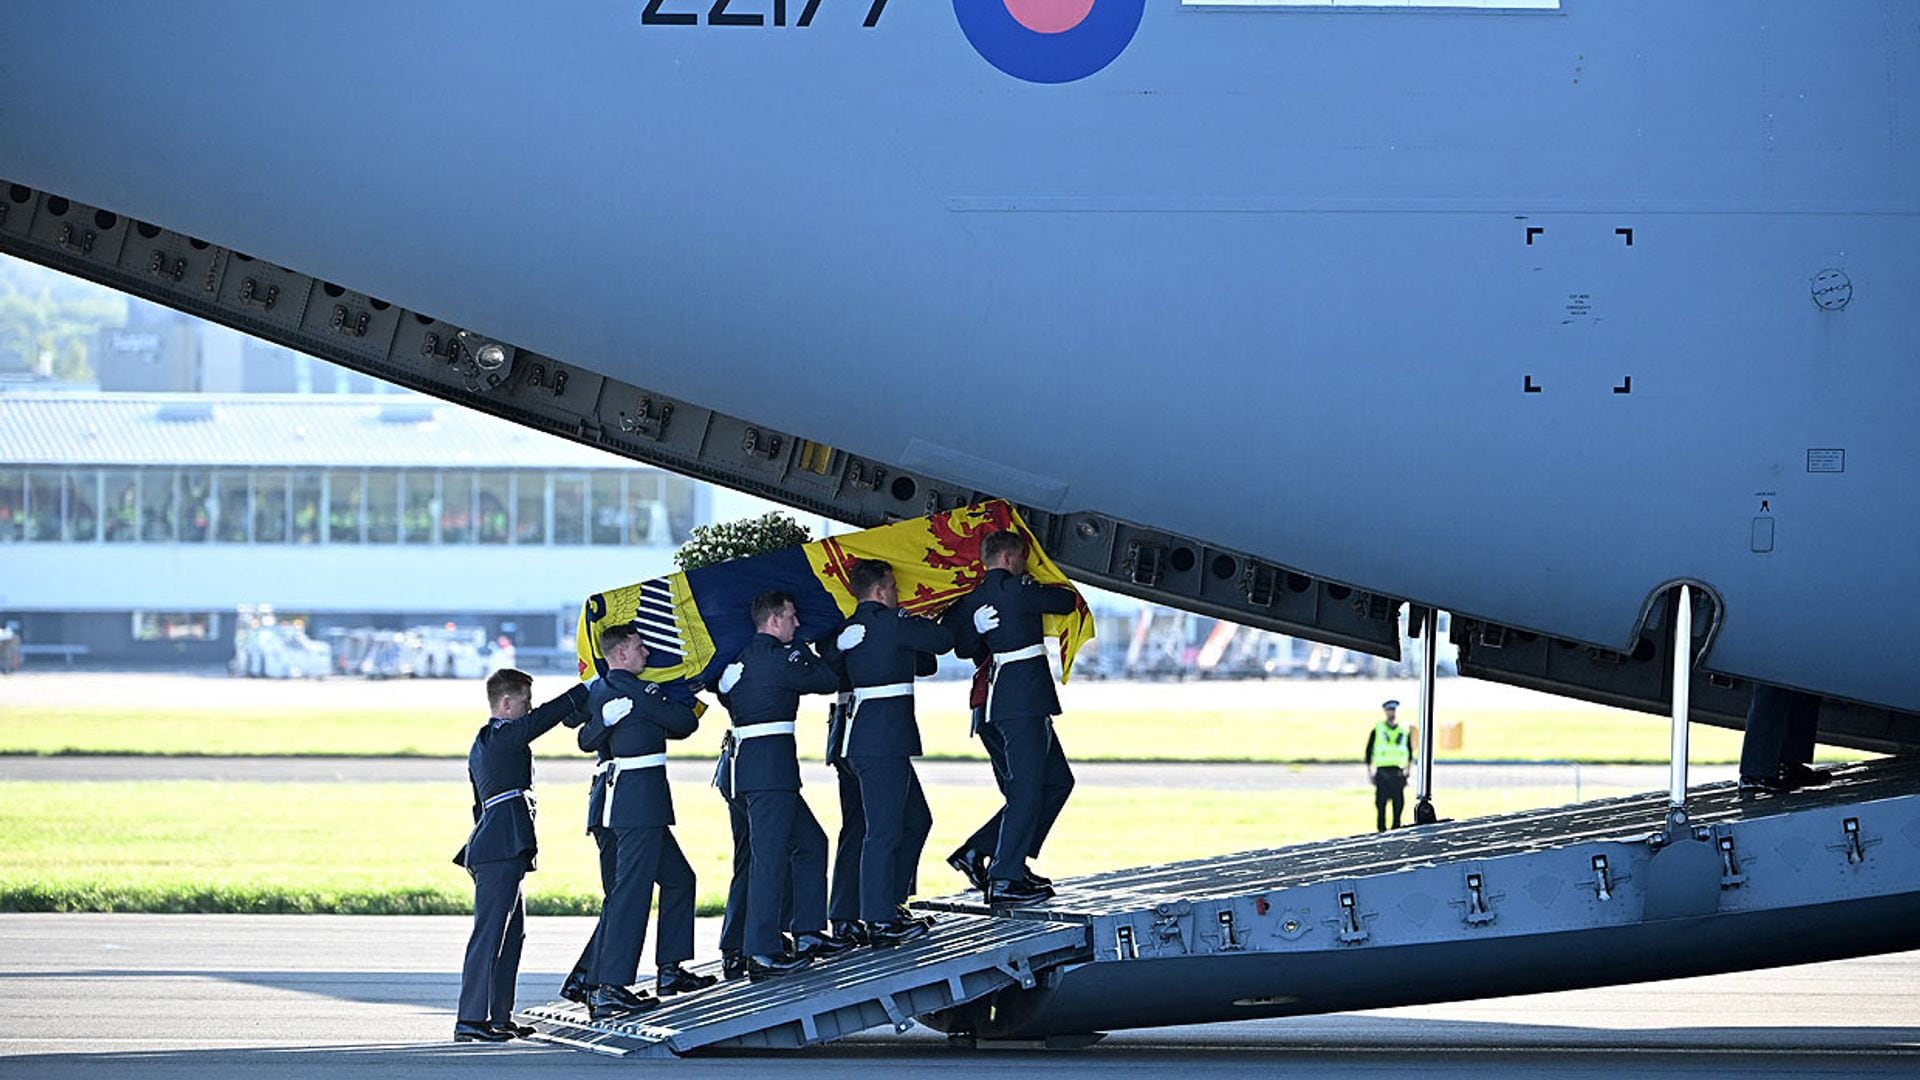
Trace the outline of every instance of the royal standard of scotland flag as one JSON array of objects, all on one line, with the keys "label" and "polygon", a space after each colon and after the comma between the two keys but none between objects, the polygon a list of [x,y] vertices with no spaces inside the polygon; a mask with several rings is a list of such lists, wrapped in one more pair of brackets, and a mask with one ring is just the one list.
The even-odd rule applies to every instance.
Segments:
[{"label": "royal standard of scotland flag", "polygon": [[[934,618],[981,581],[986,573],[979,559],[980,541],[991,532],[1014,528],[1030,540],[1029,574],[1042,584],[1072,585],[1044,552],[1010,503],[996,500],[663,577],[590,596],[583,608],[577,635],[580,678],[591,679],[607,670],[597,642],[602,627],[632,621],[639,626],[650,654],[646,679],[709,687],[755,633],[748,613],[754,595],[778,589],[793,594],[800,620],[796,641],[811,642],[836,631],[857,605],[846,584],[849,567],[863,559],[881,559],[893,566],[903,609]],[[1093,619],[1083,599],[1074,614],[1046,617],[1046,632],[1060,643],[1063,682],[1080,647],[1094,636]]]}]

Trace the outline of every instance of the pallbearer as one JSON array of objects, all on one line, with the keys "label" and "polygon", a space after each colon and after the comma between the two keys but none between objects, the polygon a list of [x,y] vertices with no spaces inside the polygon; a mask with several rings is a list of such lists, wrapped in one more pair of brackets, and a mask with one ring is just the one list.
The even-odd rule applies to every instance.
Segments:
[{"label": "pallbearer", "polygon": [[[809,650],[792,642],[800,622],[792,594],[772,590],[755,597],[749,612],[757,633],[724,671],[716,689],[731,716],[733,748],[724,783],[745,807],[749,845],[743,946],[748,977],[758,980],[794,972],[845,948],[826,937],[826,835],[801,796],[795,732],[800,695],[835,693],[840,682],[836,673]],[[780,934],[784,923],[794,929],[794,945],[790,952]]]},{"label": "pallbearer", "polygon": [[[602,826],[606,780],[612,768],[612,754],[603,741],[596,755],[596,766],[591,778],[587,811],[587,832],[596,842],[603,901],[611,894],[617,871],[617,840],[613,830]],[[595,927],[573,969],[562,983],[561,996],[567,1000],[586,1005],[591,988],[589,975],[600,936],[600,922],[597,918]]]},{"label": "pallbearer", "polygon": [[691,707],[671,700],[658,684],[638,678],[646,666],[647,650],[635,625],[623,623],[601,631],[599,645],[610,670],[593,686],[579,743],[585,751],[609,750],[612,756],[602,801],[601,827],[612,831],[615,844],[615,879],[601,914],[599,937],[590,974],[589,1012],[597,1020],[657,1008],[658,998],[632,993],[656,883],[660,884],[660,922],[656,937],[657,993],[663,996],[704,988],[716,981],[710,976],[695,975],[681,966],[693,956],[695,876],[669,829],[675,820],[666,772],[666,741],[691,736],[699,723]]},{"label": "pallbearer", "polygon": [[520,882],[534,867],[537,845],[534,825],[531,741],[561,723],[578,726],[589,697],[584,684],[534,710],[531,706],[532,677],[517,669],[502,669],[485,682],[492,718],[476,735],[469,754],[469,775],[474,801],[475,824],[467,843],[453,860],[467,869],[475,882],[474,925],[465,954],[455,1041],[501,1041],[533,1033],[512,1021],[512,1008],[524,933],[525,908]]},{"label": "pallbearer", "polygon": [[1029,904],[1053,895],[1050,882],[1031,873],[1027,863],[1059,814],[1073,786],[1073,777],[1055,736],[1052,719],[1060,710],[1044,642],[1043,616],[1071,614],[1078,605],[1077,595],[1068,587],[1038,585],[1026,573],[1028,549],[1024,535],[1004,530],[983,538],[980,557],[987,570],[985,580],[959,604],[979,640],[976,652],[988,658],[987,690],[982,723],[1002,745],[1006,802],[988,873],[987,898],[991,904]]},{"label": "pallbearer", "polygon": [[952,635],[937,623],[899,609],[898,591],[891,565],[879,560],[863,560],[848,570],[849,585],[859,604],[836,640],[853,690],[839,750],[856,776],[866,825],[860,864],[860,916],[872,945],[894,946],[926,935],[927,925],[908,916],[903,907],[927,832],[909,824],[932,819],[911,761],[922,752],[915,713],[913,684],[922,656],[944,654],[953,647]]}]

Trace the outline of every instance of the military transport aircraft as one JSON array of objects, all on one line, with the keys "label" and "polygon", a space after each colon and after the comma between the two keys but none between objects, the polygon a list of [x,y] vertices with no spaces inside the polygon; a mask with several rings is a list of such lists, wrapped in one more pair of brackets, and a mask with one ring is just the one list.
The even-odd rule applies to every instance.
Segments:
[{"label": "military transport aircraft", "polygon": [[[1399,612],[1450,611],[1461,673],[1735,727],[1759,682],[1820,694],[1823,740],[1893,753],[1920,746],[1920,686],[1907,621],[1920,602],[1920,446],[1911,436],[1920,365],[1920,11],[1902,0],[1674,4],[1657,0],[594,0],[566,3],[115,4],[20,0],[0,12],[0,249],[518,422],[865,525],[1004,496],[1079,580],[1257,626],[1393,656]],[[1757,804],[1710,792],[1689,822],[1660,818],[1666,799],[1079,882],[1036,919],[959,914],[986,945],[913,970],[953,975],[722,1038],[812,1042],[854,1025],[935,1016],[957,1031],[1054,1034],[1643,978],[1920,944],[1920,801],[1912,769],[1897,761],[1859,768],[1829,796]],[[1620,839],[1645,810],[1654,841]]]}]

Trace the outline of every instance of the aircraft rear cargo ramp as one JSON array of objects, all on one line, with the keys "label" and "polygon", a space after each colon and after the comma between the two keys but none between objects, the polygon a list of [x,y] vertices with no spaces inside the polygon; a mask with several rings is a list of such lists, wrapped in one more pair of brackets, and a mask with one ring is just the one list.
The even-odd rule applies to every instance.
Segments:
[{"label": "aircraft rear cargo ramp", "polygon": [[1892,759],[1840,769],[1830,789],[1784,796],[1743,796],[1727,784],[1694,789],[1687,835],[1665,837],[1665,792],[1092,876],[1061,883],[1058,897],[1046,906],[995,914],[970,897],[919,904],[941,916],[932,938],[892,952],[864,950],[784,979],[724,984],[626,1022],[592,1024],[577,1005],[549,1005],[523,1014],[550,1040],[611,1053],[664,1055],[706,1048],[799,1048],[867,1029],[919,1022],[964,1038],[1072,1040],[1116,1029],[1304,1014],[1549,991],[1781,965],[1920,948],[1920,760]]}]

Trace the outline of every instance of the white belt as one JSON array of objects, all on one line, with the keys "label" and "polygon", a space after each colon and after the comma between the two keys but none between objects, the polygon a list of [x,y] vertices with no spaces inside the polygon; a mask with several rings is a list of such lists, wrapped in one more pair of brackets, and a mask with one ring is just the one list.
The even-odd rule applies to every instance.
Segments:
[{"label": "white belt", "polygon": [[1045,658],[1047,654],[1045,643],[1042,642],[1019,649],[1006,652],[992,654],[989,671],[987,695],[982,714],[982,722],[991,722],[992,718],[991,708],[997,679],[1002,667],[1009,664],[1039,658]]},{"label": "white belt", "polygon": [[742,741],[757,738],[782,735],[793,735],[796,730],[796,723],[792,721],[785,722],[770,722],[733,727],[732,732],[736,740]]},{"label": "white belt", "polygon": [[869,700],[909,697],[913,697],[914,685],[911,681],[880,686],[856,688],[852,691],[843,726],[840,757],[845,758],[849,751],[854,720],[863,702]]},{"label": "white belt", "polygon": [[518,798],[525,798],[531,810],[533,803],[533,793],[531,789],[524,790],[512,790],[500,793],[488,798],[482,802],[481,808],[483,812],[499,804]]},{"label": "white belt", "polygon": [[603,796],[602,827],[611,827],[610,819],[619,775],[624,772],[641,769],[664,768],[667,763],[667,755],[662,753],[628,757],[616,757],[607,763],[610,768],[608,783]]},{"label": "white belt", "polygon": [[614,766],[614,759],[610,759],[599,762],[594,770],[594,776],[603,776],[613,770]]}]

